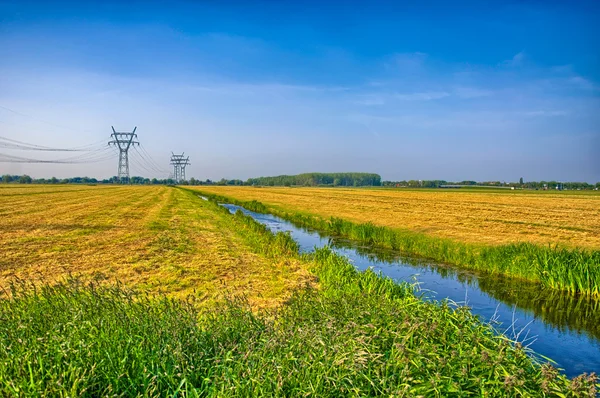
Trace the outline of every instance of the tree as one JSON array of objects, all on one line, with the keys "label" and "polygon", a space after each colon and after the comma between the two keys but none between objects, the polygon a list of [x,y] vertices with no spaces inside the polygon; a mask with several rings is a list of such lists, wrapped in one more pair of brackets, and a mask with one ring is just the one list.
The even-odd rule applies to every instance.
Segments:
[{"label": "tree", "polygon": [[19,183],[24,184],[28,184],[32,182],[32,178],[31,177],[27,175],[24,175],[19,178]]},{"label": "tree", "polygon": [[297,175],[283,175],[271,177],[267,177],[249,178],[244,185],[281,186],[293,185],[296,186],[316,186],[323,185],[346,186],[381,186],[381,178],[378,174],[368,173],[306,173]]},{"label": "tree", "polygon": [[522,186],[524,184],[523,177],[521,177],[519,181],[519,182]]},{"label": "tree", "polygon": [[9,175],[7,174],[2,176],[2,182],[5,183],[10,183],[12,181],[12,177]]}]

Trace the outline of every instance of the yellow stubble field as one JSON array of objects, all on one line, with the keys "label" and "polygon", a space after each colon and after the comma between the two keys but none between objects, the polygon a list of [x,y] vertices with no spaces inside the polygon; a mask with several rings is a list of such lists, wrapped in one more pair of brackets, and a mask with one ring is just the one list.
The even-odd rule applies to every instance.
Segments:
[{"label": "yellow stubble field", "polygon": [[30,282],[41,281],[56,281],[72,275],[84,279],[115,281],[150,292],[164,292],[177,298],[192,294],[208,304],[228,293],[246,295],[254,307],[269,307],[277,305],[299,286],[304,286],[309,280],[308,272],[297,259],[274,260],[254,253],[244,238],[244,234],[227,214],[215,211],[213,205],[203,201],[195,195],[172,187],[154,186],[50,186],[0,185],[0,287],[6,289],[10,283],[20,279]]},{"label": "yellow stubble field", "polygon": [[583,192],[501,191],[469,190],[439,190],[312,188],[203,186],[196,189],[244,200],[255,200],[276,208],[313,214],[324,217],[337,217],[356,222],[371,222],[377,225],[410,230],[434,236],[472,243],[494,245],[518,242],[528,242],[545,245],[558,244],[570,247],[600,248],[600,195],[595,191]]}]

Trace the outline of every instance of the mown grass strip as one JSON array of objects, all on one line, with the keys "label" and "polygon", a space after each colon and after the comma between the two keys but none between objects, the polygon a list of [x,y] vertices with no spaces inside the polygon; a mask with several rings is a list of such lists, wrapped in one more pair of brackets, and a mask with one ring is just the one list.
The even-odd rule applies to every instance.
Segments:
[{"label": "mown grass strip", "polygon": [[555,246],[541,246],[529,243],[519,243],[496,246],[487,246],[467,243],[429,236],[425,234],[379,226],[369,223],[362,224],[332,217],[328,219],[296,212],[291,212],[270,208],[255,200],[245,201],[206,192],[201,194],[215,201],[239,205],[249,210],[262,213],[271,213],[301,226],[315,229],[334,236],[339,236],[377,247],[393,249],[408,254],[421,256],[435,261],[489,273],[503,275],[540,283],[545,287],[593,297],[600,297],[600,250],[572,249]]}]

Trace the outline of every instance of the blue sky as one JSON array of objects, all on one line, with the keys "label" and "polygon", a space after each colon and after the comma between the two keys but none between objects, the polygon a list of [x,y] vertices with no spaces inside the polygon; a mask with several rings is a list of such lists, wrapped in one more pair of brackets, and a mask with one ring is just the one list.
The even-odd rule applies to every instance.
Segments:
[{"label": "blue sky", "polygon": [[[385,179],[499,180],[504,181],[552,179],[600,182],[600,5],[596,2],[460,2],[423,2],[416,6],[388,2],[298,2],[294,4],[235,2],[128,3],[0,2],[0,135],[41,145],[78,146],[108,138],[111,124],[121,131],[138,126],[139,139],[157,162],[167,170],[171,151],[189,153],[191,162],[187,175],[203,179],[236,178],[318,171],[377,171]],[[26,173],[39,177],[83,175],[106,177],[116,174],[116,161],[71,166],[0,163],[0,173]],[[134,162],[133,173],[154,177]]]}]

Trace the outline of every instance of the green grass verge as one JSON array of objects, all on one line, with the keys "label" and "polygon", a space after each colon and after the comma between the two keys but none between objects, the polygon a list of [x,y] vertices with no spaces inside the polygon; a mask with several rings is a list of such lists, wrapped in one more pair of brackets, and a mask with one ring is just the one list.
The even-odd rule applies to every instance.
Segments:
[{"label": "green grass verge", "polygon": [[[303,258],[311,263],[319,282],[319,288],[297,291],[285,306],[274,312],[253,313],[243,299],[235,298],[209,311],[199,312],[193,301],[182,301],[134,293],[119,286],[102,286],[69,280],[54,286],[13,285],[8,298],[0,301],[0,396],[304,396],[595,396],[597,385],[595,376],[582,376],[570,381],[549,364],[540,365],[522,348],[499,335],[464,308],[422,301],[414,295],[411,286],[381,277],[370,271],[360,273],[345,259],[325,248]],[[239,213],[234,216],[235,222],[255,226],[256,246],[273,255],[299,256],[287,234],[274,235],[250,218]]]},{"label": "green grass verge", "polygon": [[429,236],[425,234],[379,226],[369,223],[360,224],[337,218],[326,219],[313,215],[296,212],[291,212],[269,207],[257,201],[242,201],[227,197],[202,192],[201,194],[218,202],[237,204],[255,212],[270,213],[290,221],[300,226],[316,229],[330,235],[342,237],[378,247],[394,249],[406,254],[418,255],[435,261],[493,274],[499,274],[540,283],[545,287],[593,297],[600,297],[600,250],[571,249],[557,246],[542,246],[529,243],[520,243],[496,246],[486,246],[466,243]]},{"label": "green grass verge", "polygon": [[193,303],[138,295],[117,286],[82,285],[73,280],[54,286],[14,286],[11,298],[0,302],[0,395],[11,396],[323,396],[541,396],[545,395],[594,396],[596,378],[584,375],[571,382],[549,365],[537,365],[524,350],[497,335],[465,309],[423,302],[414,296],[411,288],[380,277],[371,272],[359,273],[344,259],[323,248],[314,255],[315,272],[322,282],[320,288],[297,292],[288,304],[275,313],[254,315],[242,300],[232,301],[210,312],[198,313]]}]

